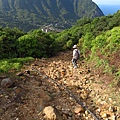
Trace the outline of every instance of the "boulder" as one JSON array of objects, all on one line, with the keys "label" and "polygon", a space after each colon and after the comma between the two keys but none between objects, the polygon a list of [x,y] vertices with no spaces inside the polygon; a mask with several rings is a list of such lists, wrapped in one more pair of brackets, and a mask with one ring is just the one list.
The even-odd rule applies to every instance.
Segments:
[{"label": "boulder", "polygon": [[1,81],[1,86],[2,88],[6,88],[10,87],[13,83],[11,79],[10,78],[6,78]]},{"label": "boulder", "polygon": [[58,110],[57,109],[52,107],[53,106],[48,106],[44,108],[43,112],[45,115],[46,120],[62,120],[62,118]]}]

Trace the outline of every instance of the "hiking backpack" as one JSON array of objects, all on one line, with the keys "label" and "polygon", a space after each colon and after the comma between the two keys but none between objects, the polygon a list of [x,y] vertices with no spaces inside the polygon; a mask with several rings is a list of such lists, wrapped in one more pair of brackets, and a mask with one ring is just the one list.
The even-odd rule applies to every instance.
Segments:
[{"label": "hiking backpack", "polygon": [[75,55],[77,60],[78,58],[79,60],[80,56],[78,49],[77,48]]}]

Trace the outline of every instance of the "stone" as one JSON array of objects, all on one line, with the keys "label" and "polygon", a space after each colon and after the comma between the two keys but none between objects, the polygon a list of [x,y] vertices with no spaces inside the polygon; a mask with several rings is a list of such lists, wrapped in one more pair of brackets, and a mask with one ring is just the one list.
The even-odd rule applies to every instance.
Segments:
[{"label": "stone", "polygon": [[81,93],[81,98],[85,100],[88,98],[88,93],[85,91]]},{"label": "stone", "polygon": [[101,117],[103,118],[107,118],[107,115],[104,111],[100,113]]},{"label": "stone", "polygon": [[52,106],[48,106],[44,108],[43,113],[45,114],[45,118],[48,119],[52,120],[56,120],[57,118],[56,114],[53,107]]},{"label": "stone", "polygon": [[116,116],[114,115],[113,114],[110,118],[110,120],[116,120]]},{"label": "stone", "polygon": [[2,88],[6,88],[10,87],[13,83],[10,78],[6,78],[1,81],[1,86]]},{"label": "stone", "polygon": [[48,120],[63,120],[58,110],[57,109],[52,107],[53,106],[48,106],[44,108],[43,113],[45,114],[45,118]]},{"label": "stone", "polygon": [[74,112],[77,114],[81,112],[84,112],[84,108],[80,105],[79,105],[75,107]]}]

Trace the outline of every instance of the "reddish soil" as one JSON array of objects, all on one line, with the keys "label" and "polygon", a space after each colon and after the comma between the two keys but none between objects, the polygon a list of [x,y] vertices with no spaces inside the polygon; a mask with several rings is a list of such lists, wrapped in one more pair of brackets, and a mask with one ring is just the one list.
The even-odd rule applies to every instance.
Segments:
[{"label": "reddish soil", "polygon": [[[120,120],[120,98],[119,89],[114,82],[111,86],[109,80],[112,81],[112,76],[106,75],[99,71],[99,69],[94,69],[83,60],[78,60],[78,68],[76,69],[73,68],[71,61],[72,55],[70,51],[64,53],[62,52],[58,55],[52,58],[44,59],[36,59],[30,63],[26,63],[21,70],[22,71],[16,72],[14,71],[13,75],[11,79],[14,81],[12,85],[8,87],[4,88],[0,87],[0,120],[46,120],[45,116],[43,113],[44,108],[47,106],[53,106],[59,113],[62,119],[63,120],[93,120],[95,119],[84,107],[84,110],[80,112],[76,113],[75,110],[79,104],[78,102],[83,103],[98,119],[103,120]],[[77,102],[72,95],[69,93],[68,88],[74,96],[79,100]],[[0,83],[5,76],[1,76]]]}]

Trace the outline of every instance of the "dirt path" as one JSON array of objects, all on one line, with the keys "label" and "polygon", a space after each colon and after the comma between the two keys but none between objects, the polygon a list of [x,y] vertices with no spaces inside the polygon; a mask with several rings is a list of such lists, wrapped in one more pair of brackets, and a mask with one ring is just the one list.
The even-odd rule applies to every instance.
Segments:
[{"label": "dirt path", "polygon": [[[0,95],[0,116],[1,114],[0,120],[46,120],[46,117],[49,117],[49,111],[53,111],[51,109],[46,112],[46,115],[44,111],[47,106],[51,106],[55,111],[50,114],[56,113],[57,120],[94,120],[95,118],[85,109],[79,104],[75,100],[66,90],[66,86],[71,92],[71,93],[99,119],[102,120],[120,120],[119,111],[119,106],[117,106],[119,102],[120,98],[119,92],[115,91],[114,95],[117,96],[118,100],[112,98],[109,94],[105,85],[99,81],[100,77],[99,75],[95,75],[89,67],[83,61],[79,61],[78,64],[79,68],[75,69],[72,67],[71,60],[71,52],[61,53],[57,56],[47,59],[37,59],[31,63],[25,65],[21,71],[21,72],[17,73],[15,81],[13,85],[5,89],[1,88]],[[54,83],[57,82],[60,86]]]}]

